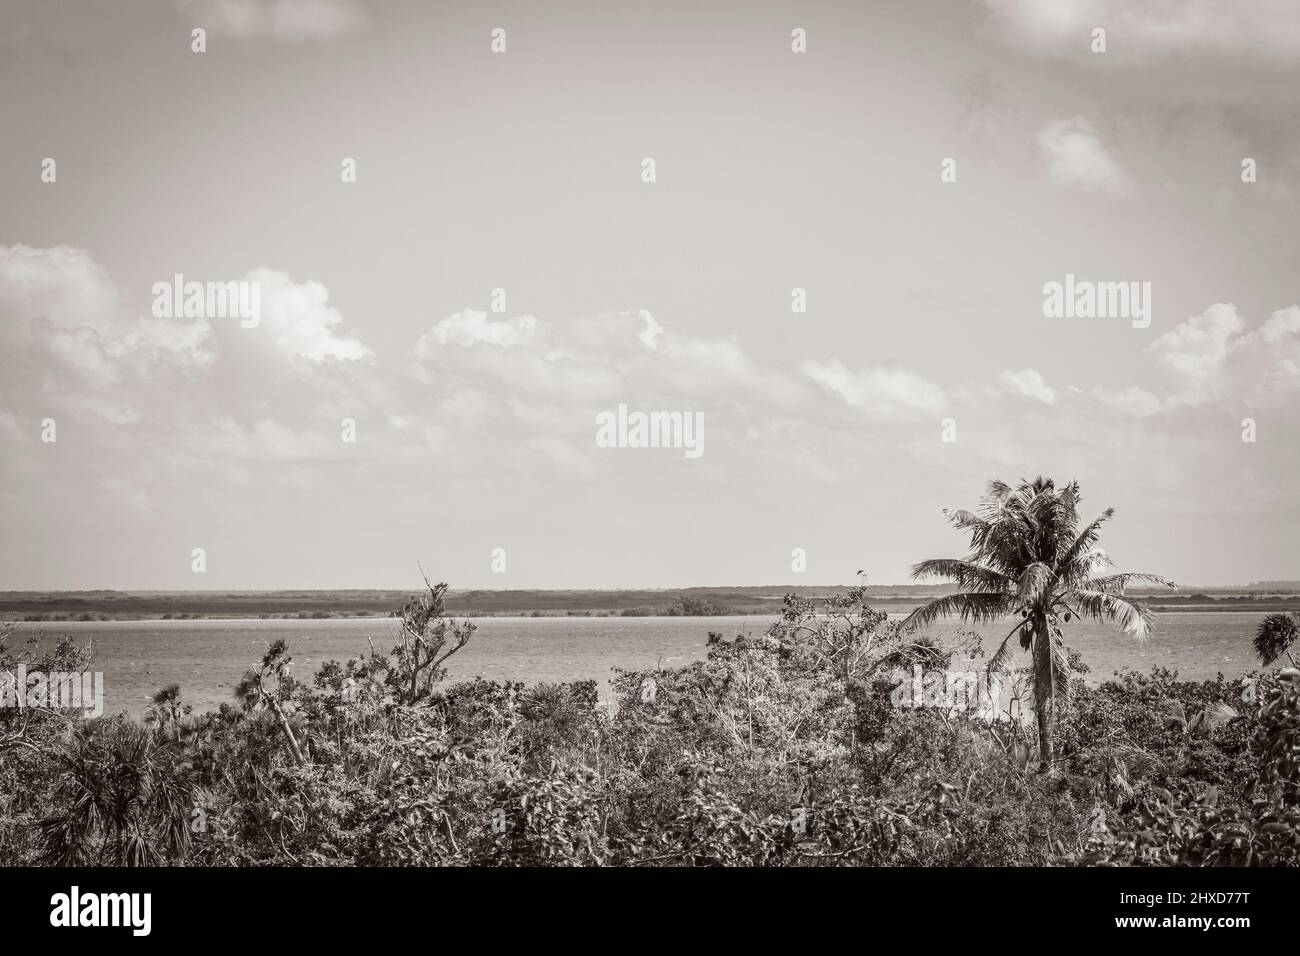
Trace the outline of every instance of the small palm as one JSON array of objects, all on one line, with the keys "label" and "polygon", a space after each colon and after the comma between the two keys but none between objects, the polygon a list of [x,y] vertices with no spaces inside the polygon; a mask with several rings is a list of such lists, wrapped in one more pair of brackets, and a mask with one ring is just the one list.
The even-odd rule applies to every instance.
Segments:
[{"label": "small palm", "polygon": [[1259,624],[1253,643],[1257,655],[1264,666],[1270,666],[1284,654],[1293,665],[1295,661],[1291,649],[1300,630],[1297,626],[1296,615],[1291,613],[1269,615]]}]

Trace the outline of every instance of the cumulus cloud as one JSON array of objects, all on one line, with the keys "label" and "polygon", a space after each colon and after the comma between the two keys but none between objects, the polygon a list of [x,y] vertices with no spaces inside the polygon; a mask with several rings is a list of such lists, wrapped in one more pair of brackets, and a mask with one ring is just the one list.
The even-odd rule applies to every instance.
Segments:
[{"label": "cumulus cloud", "polygon": [[1054,389],[1048,386],[1040,373],[1031,368],[1018,371],[1005,370],[999,377],[999,385],[1007,392],[1034,399],[1049,405],[1056,405],[1057,395]]},{"label": "cumulus cloud", "polygon": [[1262,406],[1294,400],[1294,392],[1300,388],[1300,306],[1293,305],[1276,311],[1256,329],[1246,332],[1247,323],[1233,304],[1218,303],[1161,336],[1147,348],[1179,391],[1172,397],[1176,404],[1201,404],[1208,401],[1224,400]]},{"label": "cumulus cloud", "polygon": [[170,363],[189,368],[199,368],[211,365],[216,359],[218,352],[211,323],[203,318],[188,321],[141,317],[119,330],[115,340],[109,347],[115,358],[135,354],[144,364]]},{"label": "cumulus cloud", "polygon": [[1191,385],[1199,385],[1218,370],[1227,355],[1229,341],[1244,329],[1244,322],[1232,304],[1215,304],[1199,316],[1193,317],[1156,339],[1148,348],[1159,364],[1177,375]]},{"label": "cumulus cloud", "polygon": [[0,245],[0,307],[5,310],[7,321],[11,326],[33,316],[42,316],[62,328],[104,320],[114,307],[115,293],[109,275],[83,250],[67,246],[39,249],[19,244],[10,246]]},{"label": "cumulus cloud", "polygon": [[33,415],[64,409],[96,415],[118,423],[138,420],[142,390],[186,371],[211,366],[219,352],[211,327],[204,319],[167,321],[123,315],[114,286],[108,276],[86,251],[68,247],[39,249],[20,245],[0,247],[0,399],[21,410],[39,396]]},{"label": "cumulus cloud", "polygon": [[[376,404],[359,382],[339,378],[331,369],[372,359],[374,354],[358,340],[339,333],[343,317],[328,304],[328,290],[319,282],[294,283],[284,272],[263,268],[251,270],[244,279],[260,288],[260,323],[244,329],[237,320],[132,315],[108,275],[84,249],[0,246],[0,410],[29,435],[43,418],[55,417],[65,429],[70,421],[148,427],[152,450],[180,458],[212,455],[280,460],[316,458],[338,445],[338,418]],[[83,432],[113,448],[121,447],[105,431]],[[268,393],[273,394],[279,420],[268,416]],[[333,417],[322,422],[322,409]]]},{"label": "cumulus cloud", "polygon": [[178,7],[192,19],[194,26],[235,38],[267,38],[280,41],[296,41],[332,38],[354,30],[367,22],[365,8],[356,0],[177,0]]},{"label": "cumulus cloud", "polygon": [[1048,166],[1051,179],[1059,183],[1101,191],[1117,195],[1127,195],[1133,191],[1133,181],[1112,156],[1088,120],[1081,116],[1047,123],[1039,133],[1038,141]]},{"label": "cumulus cloud", "polygon": [[258,285],[261,298],[261,321],[258,330],[272,340],[277,348],[285,354],[307,358],[317,362],[332,358],[345,361],[359,361],[372,357],[373,353],[358,339],[339,335],[336,329],[344,323],[341,314],[328,305],[329,292],[321,282],[294,283],[286,273],[266,268],[252,270],[245,279]]}]

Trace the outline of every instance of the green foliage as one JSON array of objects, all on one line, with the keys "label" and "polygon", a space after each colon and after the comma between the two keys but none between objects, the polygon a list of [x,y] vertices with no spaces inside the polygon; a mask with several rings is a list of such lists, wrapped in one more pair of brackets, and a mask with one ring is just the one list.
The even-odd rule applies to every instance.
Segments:
[{"label": "green foliage", "polygon": [[[1076,654],[1054,731],[1055,773],[1027,773],[1029,727],[954,707],[899,707],[900,670],[944,670],[981,650],[961,635],[954,644],[915,638],[868,604],[865,587],[817,602],[788,595],[780,619],[762,635],[708,635],[706,658],[681,667],[616,672],[611,705],[601,705],[595,682],[535,685],[479,680],[447,685],[441,662],[469,639],[472,627],[446,618],[439,584],[403,610],[403,638],[390,654],[325,664],[308,680],[296,680],[289,645],[275,642],[219,711],[195,715],[176,686],[159,691],[140,725],[118,717],[84,721],[53,713],[0,714],[0,863],[168,863],[176,865],[735,866],[1206,864],[1296,865],[1300,834],[1300,673],[1289,671],[1238,681],[1184,682],[1163,668],[1088,685]],[[75,648],[62,645],[45,664],[67,670],[81,659]]]},{"label": "green foliage", "polygon": [[1094,824],[1085,847],[1066,856],[1069,861],[1094,865],[1300,866],[1300,671],[1288,668],[1266,687],[1253,732],[1258,771],[1238,793],[1192,778],[1174,781],[1171,788],[1153,787],[1139,800],[1136,812],[1110,821],[1103,815]]}]

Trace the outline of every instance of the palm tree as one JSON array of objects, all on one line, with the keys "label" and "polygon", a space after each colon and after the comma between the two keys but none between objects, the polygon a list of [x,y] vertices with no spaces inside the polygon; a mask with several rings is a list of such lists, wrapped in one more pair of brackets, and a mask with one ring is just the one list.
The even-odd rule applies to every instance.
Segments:
[{"label": "palm tree", "polygon": [[1253,641],[1254,648],[1263,665],[1267,667],[1284,654],[1294,666],[1295,660],[1291,652],[1298,631],[1295,613],[1269,615],[1263,619],[1259,625]]},{"label": "palm tree", "polygon": [[194,799],[190,771],[178,746],[127,720],[90,721],[72,728],[70,741],[57,749],[58,779],[53,805],[64,809],[37,822],[42,844],[41,862],[54,865],[88,865],[141,866],[183,861],[191,846],[189,824]]},{"label": "palm tree", "polygon": [[[283,705],[292,689],[291,667],[292,661],[287,640],[278,639],[269,645],[260,666],[249,670],[235,687],[234,695],[248,712],[263,706],[272,712],[284,736],[296,764],[303,767],[307,762],[300,744],[288,720]],[[269,685],[273,677],[276,682],[274,686]]]},{"label": "palm tree", "polygon": [[989,671],[1006,671],[1012,651],[1009,641],[1018,634],[1021,648],[1030,651],[1041,770],[1050,769],[1057,696],[1066,692],[1069,669],[1060,626],[1075,617],[1116,624],[1137,640],[1145,640],[1151,628],[1151,614],[1145,606],[1124,596],[1127,585],[1138,580],[1173,586],[1156,575],[1103,573],[1113,566],[1103,550],[1096,547],[1100,526],[1114,515],[1109,508],[1080,529],[1078,483],[1073,481],[1058,491],[1051,480],[1040,477],[1013,487],[1001,481],[992,481],[977,511],[944,511],[955,529],[971,532],[971,551],[965,559],[931,559],[913,566],[912,578],[951,578],[959,592],[936,599],[913,611],[903,623],[905,632],[925,627],[941,617],[958,616],[965,622],[984,623],[1015,615],[1019,618],[989,660]]},{"label": "palm tree", "polygon": [[159,690],[153,695],[144,715],[144,724],[157,732],[167,734],[175,739],[179,739],[179,719],[182,712],[180,684],[173,683]]}]

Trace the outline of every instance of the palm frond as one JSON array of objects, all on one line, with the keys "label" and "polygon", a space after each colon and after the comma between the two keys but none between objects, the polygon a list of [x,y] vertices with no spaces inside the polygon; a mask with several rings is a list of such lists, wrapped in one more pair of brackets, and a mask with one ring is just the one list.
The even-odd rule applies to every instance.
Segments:
[{"label": "palm frond", "polygon": [[1017,594],[1021,603],[1034,603],[1042,600],[1045,592],[1052,580],[1053,576],[1051,569],[1045,564],[1041,562],[1034,562],[1026,567],[1019,577],[1017,585]]},{"label": "palm frond", "polygon": [[1172,588],[1178,585],[1156,574],[1133,572],[1126,572],[1088,578],[1084,585],[1088,589],[1120,594],[1127,588],[1130,582],[1144,582]]},{"label": "palm frond", "polygon": [[970,560],[956,559],[932,559],[916,563],[910,572],[913,579],[946,578],[953,580],[960,589],[991,592],[1005,591],[1015,585],[1014,579],[1003,573]]},{"label": "palm frond", "polygon": [[1046,702],[1068,693],[1069,663],[1063,642],[1046,633],[1040,632],[1034,636],[1031,646],[1034,691],[1036,706],[1042,707]]},{"label": "palm frond", "polygon": [[1110,592],[1084,588],[1069,590],[1065,595],[1065,600],[1081,616],[1095,621],[1118,624],[1126,633],[1143,642],[1152,630],[1152,619],[1149,609],[1143,604]]},{"label": "palm frond", "polygon": [[1082,560],[1088,555],[1098,539],[1101,526],[1113,516],[1114,508],[1108,508],[1081,530],[1061,557],[1057,566],[1064,580],[1070,580],[1071,573],[1077,569],[1080,573],[1076,576],[1081,577],[1089,573],[1091,563]]},{"label": "palm frond", "polygon": [[1012,596],[1001,593],[977,592],[966,592],[944,596],[915,609],[900,625],[900,630],[905,633],[928,626],[941,617],[957,616],[964,621],[978,623],[994,620],[1009,613],[1013,607]]},{"label": "palm frond", "polygon": [[996,650],[990,657],[986,666],[986,671],[991,674],[1003,674],[1010,673],[1010,661],[1014,652],[1014,646],[1011,638],[1018,636],[1026,625],[1022,623],[1015,626],[1003,639]]}]

